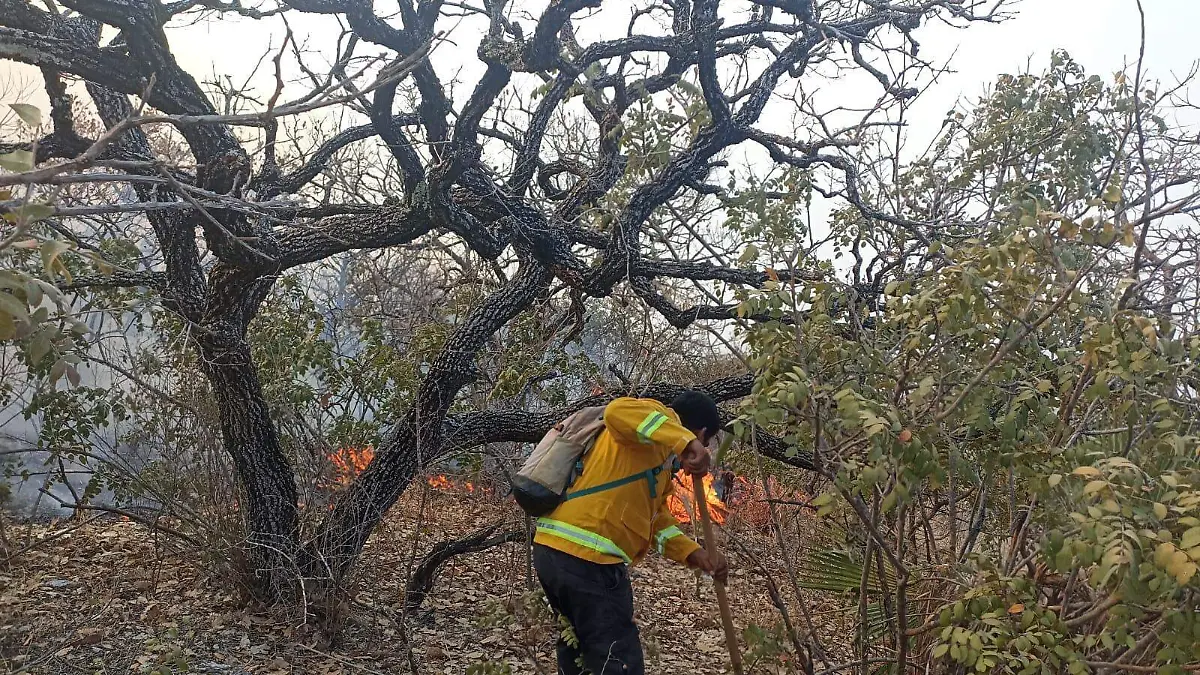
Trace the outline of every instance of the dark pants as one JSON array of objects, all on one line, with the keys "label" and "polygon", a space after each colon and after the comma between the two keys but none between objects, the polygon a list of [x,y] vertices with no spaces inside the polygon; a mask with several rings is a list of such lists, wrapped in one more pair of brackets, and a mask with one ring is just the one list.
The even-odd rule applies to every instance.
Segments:
[{"label": "dark pants", "polygon": [[592,563],[545,546],[534,544],[533,562],[551,607],[570,622],[580,646],[573,647],[560,637],[557,646],[558,671],[562,675],[578,675],[584,671],[577,663],[578,657],[593,675],[645,675],[644,664],[638,630],[634,622],[632,590],[625,565]]}]

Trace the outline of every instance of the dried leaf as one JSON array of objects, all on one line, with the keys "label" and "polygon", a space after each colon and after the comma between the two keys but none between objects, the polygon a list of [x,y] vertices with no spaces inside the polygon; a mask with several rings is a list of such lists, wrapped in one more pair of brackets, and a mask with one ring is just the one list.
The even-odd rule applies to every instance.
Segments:
[{"label": "dried leaf", "polygon": [[102,628],[86,628],[78,630],[78,644],[85,645],[91,645],[99,643],[105,638],[107,631]]},{"label": "dried leaf", "polygon": [[[68,243],[55,240],[48,240],[41,243],[40,250],[44,270],[47,275],[52,276],[57,268],[66,273],[66,268],[59,261],[59,256],[71,247]],[[69,273],[64,275],[69,277]]]}]

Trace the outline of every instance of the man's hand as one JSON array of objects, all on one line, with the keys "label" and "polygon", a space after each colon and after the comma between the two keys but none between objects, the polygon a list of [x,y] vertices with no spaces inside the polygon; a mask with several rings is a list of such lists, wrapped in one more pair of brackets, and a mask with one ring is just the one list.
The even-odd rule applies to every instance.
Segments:
[{"label": "man's hand", "polygon": [[707,550],[700,548],[687,557],[687,564],[691,567],[699,569],[721,583],[726,583],[728,572],[728,563],[724,556],[718,552],[710,554]]},{"label": "man's hand", "polygon": [[686,446],[680,456],[680,461],[684,471],[693,476],[697,476],[701,477],[709,472],[711,461],[711,454],[708,448],[699,441],[699,439],[694,439]]}]

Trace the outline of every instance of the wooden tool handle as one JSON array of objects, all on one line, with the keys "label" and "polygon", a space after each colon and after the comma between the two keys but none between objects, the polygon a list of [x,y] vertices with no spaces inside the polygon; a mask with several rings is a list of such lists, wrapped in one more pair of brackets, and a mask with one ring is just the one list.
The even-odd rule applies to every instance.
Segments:
[{"label": "wooden tool handle", "polygon": [[[728,651],[730,655],[732,667],[736,675],[743,675],[743,670],[739,646],[726,591],[725,583],[714,579],[714,584]],[[693,497],[703,528],[706,549],[710,555],[717,553],[717,546],[709,513],[703,483],[702,476],[692,476]]]}]

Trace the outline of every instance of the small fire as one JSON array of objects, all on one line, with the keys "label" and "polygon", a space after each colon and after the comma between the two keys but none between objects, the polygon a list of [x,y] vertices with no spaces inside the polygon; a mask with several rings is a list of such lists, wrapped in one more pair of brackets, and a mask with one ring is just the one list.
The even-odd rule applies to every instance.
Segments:
[{"label": "small fire", "polygon": [[[427,479],[427,484],[435,489],[442,491],[452,491],[455,487],[455,483],[445,474],[433,475]],[[476,491],[476,487],[471,481],[463,481],[460,488],[470,495]]]},{"label": "small fire", "polygon": [[343,447],[328,456],[333,466],[335,475],[335,481],[340,484],[348,484],[356,476],[367,468],[374,456],[373,446],[367,446],[363,448]]},{"label": "small fire", "polygon": [[[691,515],[693,508],[693,483],[691,475],[680,473],[675,476],[676,485],[674,492],[667,500],[667,507],[679,522],[691,522]],[[702,483],[710,517],[713,522],[719,524],[724,524],[728,514],[728,509],[726,505],[718,496],[713,486],[713,478],[709,473],[702,478]]]},{"label": "small fire", "polygon": [[[333,483],[340,485],[347,485],[370,464],[374,456],[373,447],[367,446],[363,448],[346,447],[340,448],[335,452],[328,455],[334,474]],[[455,483],[445,474],[430,476],[427,480],[428,485],[440,491],[448,491],[455,488]],[[462,488],[468,493],[475,493],[476,487],[472,482],[462,482]]]}]

